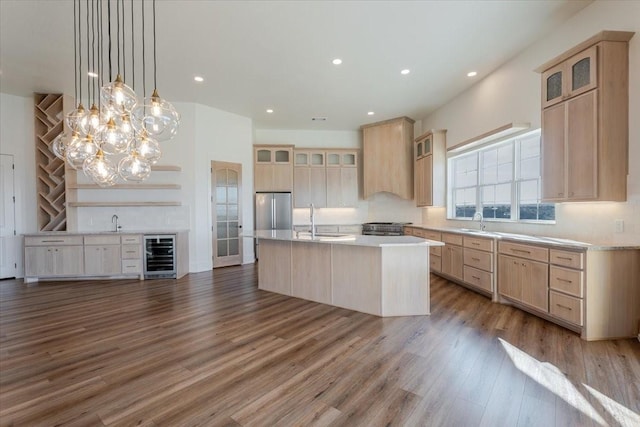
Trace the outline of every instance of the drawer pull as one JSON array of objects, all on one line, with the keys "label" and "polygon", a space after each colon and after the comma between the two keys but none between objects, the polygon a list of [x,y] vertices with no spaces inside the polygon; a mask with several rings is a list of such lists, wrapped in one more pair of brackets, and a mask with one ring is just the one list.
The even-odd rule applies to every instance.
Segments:
[{"label": "drawer pull", "polygon": [[47,243],[62,243],[65,241],[61,239],[56,240],[56,239],[52,240],[42,240],[42,242]]},{"label": "drawer pull", "polygon": [[570,261],[573,259],[570,257],[557,256],[558,259],[568,260]]},{"label": "drawer pull", "polygon": [[478,258],[472,257],[471,259],[475,261],[480,261],[480,259]]},{"label": "drawer pull", "polygon": [[479,246],[481,244],[477,242],[471,242],[472,246],[473,245]]},{"label": "drawer pull", "polygon": [[572,280],[565,279],[561,278],[557,278],[558,281],[560,281],[568,283],[572,283]]},{"label": "drawer pull", "polygon": [[518,249],[512,248],[511,250],[514,252],[518,252],[523,253],[530,254],[531,252],[527,250]]},{"label": "drawer pull", "polygon": [[556,306],[572,311],[572,308],[561,304],[556,303]]},{"label": "drawer pull", "polygon": [[131,254],[133,254],[137,252],[135,251],[126,251],[126,253]]},{"label": "drawer pull", "polygon": [[472,278],[477,279],[475,280],[480,280],[480,277],[473,275],[472,274]]}]

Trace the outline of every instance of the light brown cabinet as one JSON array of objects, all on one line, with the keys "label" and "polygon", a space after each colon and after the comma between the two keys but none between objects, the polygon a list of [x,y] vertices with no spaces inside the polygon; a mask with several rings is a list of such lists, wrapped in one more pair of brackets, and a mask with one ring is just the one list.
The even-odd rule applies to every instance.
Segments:
[{"label": "light brown cabinet", "polygon": [[306,208],[311,202],[316,207],[322,208],[355,207],[358,202],[358,150],[343,149],[335,149],[328,151],[295,149],[294,154],[294,208]]},{"label": "light brown cabinet", "polygon": [[461,281],[464,281],[464,256],[462,244],[463,244],[463,239],[461,235],[445,233],[442,233],[442,240],[446,245],[442,248],[441,267],[441,273]]},{"label": "light brown cabinet", "polygon": [[429,206],[445,206],[445,170],[446,160],[445,156],[446,150],[445,130],[432,130],[416,138],[414,144],[414,189],[416,206],[420,207]]},{"label": "light brown cabinet", "polygon": [[84,254],[85,270],[85,275],[91,276],[114,275],[118,275],[122,272],[121,267],[121,249],[120,245],[92,245],[88,246],[85,246]]},{"label": "light brown cabinet", "polygon": [[548,312],[548,264],[541,262],[499,254],[498,257],[498,286],[500,294],[544,312]]},{"label": "light brown cabinet", "polygon": [[316,208],[327,207],[327,178],[326,171],[325,152],[294,150],[294,182],[293,191],[294,207],[299,208],[307,208],[312,202]]},{"label": "light brown cabinet", "polygon": [[62,276],[67,276],[83,274],[83,246],[40,246],[36,247],[25,247],[25,276],[45,276],[49,277]]},{"label": "light brown cabinet", "polygon": [[413,179],[413,128],[414,120],[406,117],[402,117],[361,126],[363,134],[363,195],[365,199],[378,192],[390,192],[404,199],[411,200],[414,196]]},{"label": "light brown cabinet", "polygon": [[537,69],[542,75],[542,199],[546,201],[627,201],[628,150],[628,41],[635,33],[628,32],[604,31],[541,66]]},{"label": "light brown cabinet", "polygon": [[293,146],[289,145],[275,146],[260,146],[256,145],[254,148],[254,191],[258,192],[265,191],[293,191]]},{"label": "light brown cabinet", "polygon": [[464,250],[463,254],[464,268],[464,282],[469,285],[486,292],[493,293],[494,285],[494,240],[490,238],[473,237],[464,235],[463,240]]}]

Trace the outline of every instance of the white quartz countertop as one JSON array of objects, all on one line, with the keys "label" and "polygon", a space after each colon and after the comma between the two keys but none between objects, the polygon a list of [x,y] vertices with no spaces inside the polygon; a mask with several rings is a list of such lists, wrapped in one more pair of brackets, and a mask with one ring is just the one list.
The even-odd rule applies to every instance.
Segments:
[{"label": "white quartz countertop", "polygon": [[444,243],[436,241],[428,240],[412,236],[380,236],[358,235],[332,235],[320,233],[316,233],[316,239],[311,239],[310,233],[298,233],[294,231],[284,230],[254,230],[256,231],[243,233],[243,237],[253,237],[259,239],[279,240],[297,242],[307,242],[325,244],[336,244],[358,246],[376,247],[399,246],[444,246]]},{"label": "white quartz countertop", "polygon": [[431,226],[427,224],[413,224],[406,227],[411,227],[431,230],[450,233],[456,233],[471,236],[517,241],[525,243],[535,243],[548,245],[566,249],[599,250],[640,250],[640,244],[613,243],[605,242],[584,242],[556,237],[551,237],[501,232],[482,231],[471,229],[441,226]]},{"label": "white quartz countertop", "polygon": [[89,235],[119,235],[138,234],[155,235],[180,233],[190,231],[185,229],[163,230],[122,230],[117,232],[104,230],[88,231],[43,231],[32,233],[25,233],[24,236],[64,236],[66,235],[71,236],[82,235],[80,236]]}]

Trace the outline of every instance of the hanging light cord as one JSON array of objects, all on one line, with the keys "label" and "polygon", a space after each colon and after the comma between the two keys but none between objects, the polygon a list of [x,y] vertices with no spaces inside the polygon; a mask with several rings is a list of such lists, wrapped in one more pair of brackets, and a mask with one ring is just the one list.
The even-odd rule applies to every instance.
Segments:
[{"label": "hanging light cord", "polygon": [[[79,70],[77,79],[76,83],[79,89],[79,103],[83,102],[82,101],[82,86],[81,82],[82,64],[82,55],[81,57],[82,49],[81,24],[80,20],[81,10],[81,0],[77,0],[78,6],[78,17],[77,21],[78,35],[78,49],[76,53],[78,57],[79,61],[78,70]],[[74,0],[74,5],[76,1]]]},{"label": "hanging light cord", "polygon": [[78,95],[78,88],[77,57],[77,30],[76,26],[77,20],[77,9],[76,0],[74,0],[74,21],[73,25],[74,39],[74,96],[77,101]]},{"label": "hanging light cord", "polygon": [[111,56],[112,56],[111,33],[111,3],[109,0],[107,1],[108,27],[108,59],[109,75],[109,79],[110,83],[113,79],[112,72],[112,60]]},{"label": "hanging light cord", "polygon": [[117,28],[116,26],[117,32],[117,70],[119,76],[121,71],[120,64],[121,66],[120,59],[120,1],[116,0],[116,15],[117,17],[116,22]]},{"label": "hanging light cord", "polygon": [[131,48],[132,68],[132,88],[135,92],[135,55],[134,48],[135,44],[134,42],[135,38],[134,27],[134,3],[135,2],[131,1],[131,44],[132,50]]},{"label": "hanging light cord", "polygon": [[144,1],[141,2],[142,6],[142,60],[142,66],[143,70],[142,74],[143,86],[143,98],[146,98],[146,81],[145,74],[146,76],[145,57],[145,26]]},{"label": "hanging light cord", "polygon": [[122,4],[121,8],[122,12],[122,65],[123,73],[122,75],[126,82],[126,60],[125,39],[125,9],[124,0],[122,0]]},{"label": "hanging light cord", "polygon": [[89,52],[90,48],[89,43],[90,45],[89,32],[89,0],[87,0],[86,3],[87,7],[86,14],[86,26],[87,48],[87,92],[88,108],[91,101],[91,83],[90,78],[88,75],[90,55]]},{"label": "hanging light cord", "polygon": [[157,89],[157,82],[156,49],[156,0],[153,0],[153,39],[154,44],[153,44],[154,66],[154,89],[158,90]]}]

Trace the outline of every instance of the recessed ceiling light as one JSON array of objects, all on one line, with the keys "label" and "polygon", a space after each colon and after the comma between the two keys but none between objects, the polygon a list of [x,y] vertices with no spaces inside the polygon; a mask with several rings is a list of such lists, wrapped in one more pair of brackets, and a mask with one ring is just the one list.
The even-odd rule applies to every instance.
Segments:
[{"label": "recessed ceiling light", "polygon": [[204,80],[204,78],[200,76],[195,76],[194,79],[194,81],[199,82],[203,82]]},{"label": "recessed ceiling light", "polygon": [[406,75],[410,73],[410,70],[408,69],[403,69],[402,71],[401,69],[401,74],[404,75]]},{"label": "recessed ceiling light", "polygon": [[270,114],[274,112],[274,110],[272,109],[267,109],[266,112]]},{"label": "recessed ceiling light", "polygon": [[375,112],[371,111],[370,111],[366,114],[370,115],[370,116],[375,114]]},{"label": "recessed ceiling light", "polygon": [[467,75],[469,77],[473,77],[477,75],[477,72],[475,71],[470,71],[472,72],[468,72]]},{"label": "recessed ceiling light", "polygon": [[94,72],[88,72],[88,76],[95,78],[99,77],[98,76],[98,74]]},{"label": "recessed ceiling light", "polygon": [[332,63],[335,65],[340,65],[342,62],[342,60],[338,58],[334,59],[333,59]]}]

